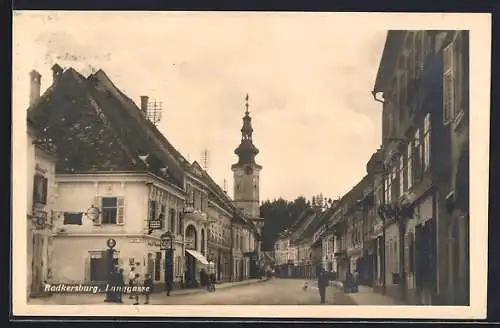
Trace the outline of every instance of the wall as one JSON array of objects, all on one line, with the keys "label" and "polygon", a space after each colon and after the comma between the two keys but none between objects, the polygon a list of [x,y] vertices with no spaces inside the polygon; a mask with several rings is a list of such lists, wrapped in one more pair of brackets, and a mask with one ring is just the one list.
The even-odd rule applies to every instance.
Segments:
[{"label": "wall", "polygon": [[[27,297],[34,296],[41,292],[41,283],[50,278],[52,265],[51,261],[53,257],[52,252],[53,247],[52,230],[52,224],[55,195],[55,186],[54,182],[55,172],[55,155],[47,153],[33,144],[34,139],[28,134],[27,143],[27,213],[27,293]],[[33,194],[34,174],[41,174],[47,179],[46,204],[34,204]],[[34,222],[41,214],[46,217],[45,227],[37,227]]]},{"label": "wall", "polygon": [[[67,182],[62,178],[57,178],[57,188],[58,196],[57,203],[59,211],[78,212],[86,212],[93,205],[100,208],[100,204],[95,204],[95,197],[124,197],[124,224],[108,225],[104,224],[99,226],[94,224],[90,219],[85,216],[82,219],[82,225],[63,225],[63,218],[61,214],[56,223],[56,228],[63,228],[66,233],[93,233],[98,232],[105,233],[132,234],[140,234],[145,232],[147,228],[147,209],[148,191],[144,181],[117,181],[120,177],[103,178],[105,177],[96,177],[94,181],[84,180]],[[125,176],[121,179],[128,179]]]},{"label": "wall", "polygon": [[392,223],[386,227],[385,254],[386,254],[385,258],[386,290],[387,294],[395,298],[399,297],[399,285],[393,283],[393,273],[399,273],[400,269],[399,264],[399,227],[397,223]]},{"label": "wall", "polygon": [[246,174],[243,167],[235,167],[233,169],[234,173],[233,177],[234,181],[234,203],[236,207],[244,209],[245,213],[252,217],[260,217],[259,194],[259,169],[254,166],[253,174],[249,175]]},{"label": "wall", "polygon": [[[85,238],[68,236],[60,236],[54,239],[53,270],[53,281],[76,282],[88,282],[90,278],[90,252],[95,251],[103,251],[107,249],[106,244],[107,236],[90,236]],[[142,279],[147,271],[148,253],[153,253],[153,259],[156,252],[162,252],[161,260],[160,279],[154,282],[164,284],[165,255],[165,251],[160,251],[158,247],[148,242],[148,238],[142,237],[135,238],[122,236],[124,237],[113,237],[117,243],[115,249],[119,252],[118,256],[119,260],[118,265],[125,270],[125,276],[126,280],[130,271],[129,259],[133,258],[135,262],[140,262],[139,270],[135,270],[140,273]],[[176,263],[181,256],[181,275],[183,274],[184,268],[184,260],[182,243],[175,245],[174,260],[174,269],[180,264]],[[181,277],[174,271],[174,281],[180,281]],[[71,248],[71,252],[66,251]]]}]

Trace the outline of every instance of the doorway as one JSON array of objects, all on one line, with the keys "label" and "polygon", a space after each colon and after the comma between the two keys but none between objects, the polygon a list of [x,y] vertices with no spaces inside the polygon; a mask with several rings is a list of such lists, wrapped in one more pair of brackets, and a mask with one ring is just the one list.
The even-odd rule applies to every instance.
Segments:
[{"label": "doorway", "polygon": [[44,236],[37,234],[33,234],[33,238],[32,267],[31,295],[32,296],[36,296],[42,294],[43,285],[42,287],[43,280],[44,260],[43,262],[44,246]]},{"label": "doorway", "polygon": [[197,287],[196,274],[196,261],[193,256],[186,252],[186,257],[185,255],[186,262],[186,266],[185,279],[186,287],[196,288]]}]

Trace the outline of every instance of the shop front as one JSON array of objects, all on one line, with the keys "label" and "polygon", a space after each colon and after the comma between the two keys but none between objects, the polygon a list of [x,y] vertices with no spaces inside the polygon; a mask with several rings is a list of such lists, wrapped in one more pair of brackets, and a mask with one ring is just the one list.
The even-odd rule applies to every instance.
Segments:
[{"label": "shop front", "polygon": [[258,258],[258,252],[254,251],[245,253],[243,254],[248,258],[249,272],[249,277],[250,279],[254,279],[258,278],[259,274]]}]

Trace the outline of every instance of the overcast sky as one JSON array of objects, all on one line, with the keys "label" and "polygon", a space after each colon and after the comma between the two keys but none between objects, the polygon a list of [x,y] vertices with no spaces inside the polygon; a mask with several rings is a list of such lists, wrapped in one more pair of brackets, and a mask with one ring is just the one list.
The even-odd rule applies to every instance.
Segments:
[{"label": "overcast sky", "polygon": [[366,15],[330,13],[315,14],[289,13],[104,13],[95,12],[73,13],[23,13],[14,17],[14,49],[15,107],[26,108],[28,104],[30,69],[37,69],[42,75],[42,93],[51,83],[50,67],[56,62],[66,68],[72,66],[86,76],[94,69],[103,69],[120,89],[138,104],[141,94],[163,102],[163,119],[159,125],[160,130],[184,156],[200,161],[202,149],[209,150],[209,172],[220,186],[226,178],[229,193],[232,197],[232,173],[229,167],[237,160],[233,150],[239,145],[245,94],[249,93],[255,145],[261,150],[256,159],[263,168],[261,175],[261,200],[282,196],[290,200],[301,195],[308,197],[321,192],[328,197],[336,198],[342,196],[364,176],[366,162],[379,146],[381,137],[381,104],[374,101],[370,93],[375,79],[386,34],[383,18],[366,23]]}]

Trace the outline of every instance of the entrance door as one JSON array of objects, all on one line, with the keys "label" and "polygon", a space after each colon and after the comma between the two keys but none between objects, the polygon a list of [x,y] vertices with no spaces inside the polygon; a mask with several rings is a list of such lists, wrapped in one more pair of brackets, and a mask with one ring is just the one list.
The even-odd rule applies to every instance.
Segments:
[{"label": "entrance door", "polygon": [[186,260],[186,265],[185,280],[187,287],[196,287],[196,261],[192,255],[188,254],[185,256]]},{"label": "entrance door", "polygon": [[221,254],[219,251],[217,258],[217,267],[216,271],[217,269],[216,275],[217,273],[217,280],[221,280],[221,273],[222,269],[221,264]]}]

